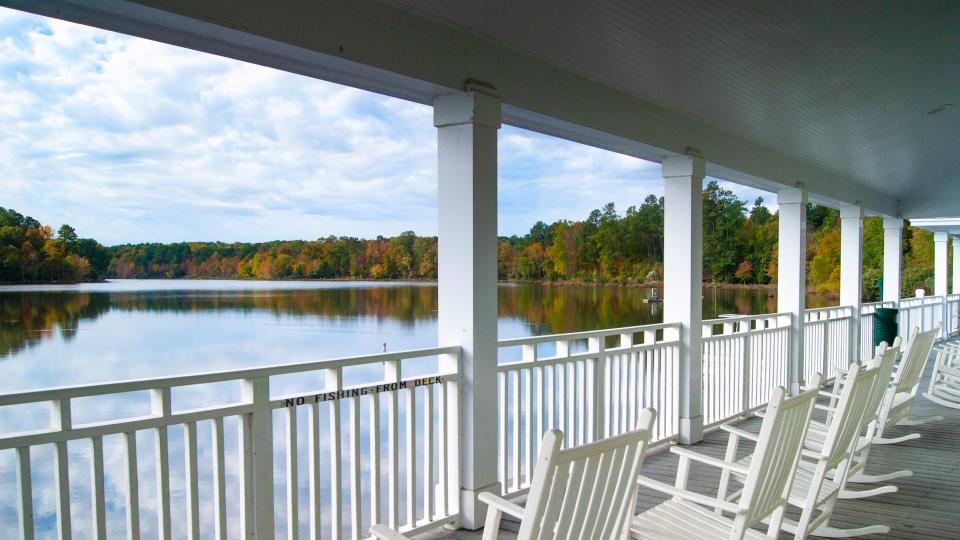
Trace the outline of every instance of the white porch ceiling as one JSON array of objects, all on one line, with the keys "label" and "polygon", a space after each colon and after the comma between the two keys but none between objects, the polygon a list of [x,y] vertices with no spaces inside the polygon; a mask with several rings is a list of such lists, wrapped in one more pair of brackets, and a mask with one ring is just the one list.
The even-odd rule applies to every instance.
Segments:
[{"label": "white porch ceiling", "polygon": [[[717,1],[517,0],[391,0],[388,5],[371,0],[192,1],[188,0],[0,0],[0,4],[219,54],[423,102],[437,92],[460,87],[469,76],[494,84],[504,98],[504,122],[658,161],[691,145],[701,149],[709,162],[708,174],[768,189],[803,183],[817,200],[838,203],[861,201],[869,212],[917,217],[960,216],[960,4],[953,0],[772,2],[763,0]],[[946,102],[954,106],[932,116],[927,112]]]},{"label": "white porch ceiling", "polygon": [[[904,210],[918,216],[936,215],[940,207],[960,213],[960,80],[960,3],[953,1],[894,2],[824,0],[800,2],[677,0],[593,0],[468,1],[392,0],[416,11],[516,48],[548,62],[658,104],[754,142],[778,150],[902,200]],[[927,112],[947,102],[955,106],[933,116]],[[935,204],[926,198],[946,198],[951,206]]]}]

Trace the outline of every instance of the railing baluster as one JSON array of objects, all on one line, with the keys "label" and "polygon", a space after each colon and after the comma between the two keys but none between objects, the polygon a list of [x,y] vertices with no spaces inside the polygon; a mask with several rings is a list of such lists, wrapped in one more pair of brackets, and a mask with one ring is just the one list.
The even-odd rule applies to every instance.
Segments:
[{"label": "railing baluster", "polygon": [[[70,489],[68,461],[68,447],[66,441],[58,441],[55,445],[55,480],[58,539],[63,540],[70,540],[72,536],[70,505]],[[50,402],[51,429],[66,431],[72,429],[72,416],[70,399],[62,399]]]},{"label": "railing baluster", "polygon": [[288,540],[297,540],[299,533],[298,498],[297,494],[298,486],[297,453],[298,444],[297,437],[297,406],[288,406],[285,411],[286,421],[286,495]]},{"label": "railing baluster", "polygon": [[423,453],[424,503],[424,511],[425,517],[428,522],[434,519],[434,511],[435,507],[434,498],[433,465],[433,454],[434,436],[433,427],[434,393],[432,384],[424,387],[424,415],[423,420],[424,424],[423,433],[424,448]]},{"label": "railing baluster", "polygon": [[524,450],[524,485],[529,486],[532,482],[532,478],[533,462],[534,458],[533,449],[536,444],[536,437],[533,432],[533,405],[534,399],[532,394],[534,371],[534,364],[536,360],[536,346],[523,346],[523,359],[524,365],[530,366],[522,372],[525,374],[524,381],[524,399],[523,403],[524,421],[524,439],[525,443]]},{"label": "railing baluster", "polygon": [[[340,400],[334,399],[329,402],[329,437],[328,441],[330,454],[330,491],[331,495],[330,514],[330,520],[331,534],[333,538],[342,538],[342,517],[341,498],[343,494],[342,489],[341,431]],[[324,370],[324,383],[327,392],[339,392],[342,388],[342,374],[339,368]]]},{"label": "railing baluster", "polygon": [[92,527],[93,537],[98,539],[106,538],[106,523],[104,481],[103,454],[103,442],[102,437],[98,436],[90,438],[91,446],[91,471]]},{"label": "railing baluster", "polygon": [[188,538],[195,540],[200,539],[199,515],[198,480],[197,471],[197,431],[195,422],[187,422],[184,426],[184,448],[185,484],[187,515],[187,530]]},{"label": "railing baluster", "polygon": [[[399,525],[399,436],[398,432],[399,420],[398,397],[396,391],[390,391],[387,396],[388,449],[389,453],[388,470],[388,522],[390,527],[396,529]],[[388,383],[398,382],[400,378],[400,366],[398,361],[386,361],[384,365],[384,381]]]},{"label": "railing baluster", "polygon": [[447,441],[448,435],[448,426],[447,428],[448,416],[447,409],[449,405],[447,394],[448,390],[445,383],[439,385],[437,392],[437,399],[438,429],[437,438],[438,454],[437,458],[438,464],[437,470],[438,474],[438,501],[437,499],[438,511],[443,515],[449,515],[449,497],[448,496],[449,488],[447,467],[448,467],[447,455],[448,449]]},{"label": "railing baluster", "polygon": [[139,486],[137,448],[136,435],[136,431],[126,431],[124,437],[127,469],[126,474],[127,485],[126,494],[126,528],[128,540],[139,540],[140,536],[139,511]]},{"label": "railing baluster", "polygon": [[380,486],[381,475],[380,460],[380,430],[381,426],[380,417],[380,406],[378,393],[370,396],[370,408],[369,412],[370,416],[369,455],[370,465],[370,514],[372,523],[380,523],[380,499],[381,495]]},{"label": "railing baluster", "polygon": [[[459,460],[460,452],[460,418],[457,413],[460,409],[459,382],[449,381],[445,383],[446,410],[454,412],[448,416],[448,424],[446,430],[447,491],[445,495],[447,501],[447,513],[452,515],[460,511],[460,464]],[[454,365],[459,365],[459,355],[455,360]]]},{"label": "railing baluster", "polygon": [[499,479],[503,493],[509,492],[509,486],[507,450],[509,442],[508,437],[508,419],[507,415],[508,407],[508,382],[506,373],[500,373],[498,376],[498,398],[499,402],[498,411],[499,415],[498,428],[498,435],[499,443],[498,447]]},{"label": "railing baluster", "polygon": [[511,468],[512,476],[511,480],[514,491],[520,489],[521,485],[521,478],[520,473],[521,469],[520,454],[521,439],[520,434],[521,418],[520,409],[521,399],[520,370],[513,370],[510,373],[511,416],[510,414],[511,430]]},{"label": "railing baluster", "polygon": [[34,533],[31,469],[30,446],[25,447],[18,447],[16,450],[17,464],[17,483],[19,488],[18,507],[18,514],[20,531],[22,540],[33,540]]},{"label": "railing baluster", "polygon": [[[158,537],[163,540],[170,540],[171,536],[169,474],[168,435],[168,427],[164,425],[155,429],[155,450],[157,501]],[[171,413],[170,388],[151,389],[151,406],[153,415],[163,418],[168,417]]]},{"label": "railing baluster", "polygon": [[416,457],[416,406],[415,391],[414,387],[409,387],[404,391],[406,402],[406,494],[407,526],[411,528],[415,527],[417,522],[416,493],[416,480],[417,476]]},{"label": "railing baluster", "polygon": [[352,397],[347,400],[350,429],[349,449],[350,455],[350,491],[351,513],[351,538],[359,540],[362,534],[361,527],[361,496],[360,473],[361,466],[360,455],[360,440],[359,397]]},{"label": "railing baluster", "polygon": [[226,507],[225,470],[225,455],[223,417],[213,418],[211,435],[212,441],[212,452],[213,464],[212,468],[213,476],[214,535],[217,540],[226,540],[227,534]]}]

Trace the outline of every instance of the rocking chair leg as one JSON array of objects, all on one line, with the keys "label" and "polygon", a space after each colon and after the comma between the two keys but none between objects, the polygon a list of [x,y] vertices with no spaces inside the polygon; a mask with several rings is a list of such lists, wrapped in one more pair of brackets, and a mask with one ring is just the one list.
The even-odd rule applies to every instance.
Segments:
[{"label": "rocking chair leg", "polygon": [[848,478],[848,482],[861,483],[872,483],[887,482],[899,478],[912,476],[912,470],[901,470],[881,475],[876,475],[860,474],[854,475]]},{"label": "rocking chair leg", "polygon": [[483,530],[482,540],[496,540],[498,536],[500,522],[502,516],[502,512],[492,507],[489,506]]},{"label": "rocking chair leg", "polygon": [[873,439],[872,443],[884,445],[885,444],[896,444],[910,440],[917,439],[921,438],[921,434],[917,433],[912,433],[904,436],[892,438],[886,438],[878,436]]},{"label": "rocking chair leg", "polygon": [[871,534],[886,534],[890,531],[890,527],[885,525],[870,526],[852,529],[843,529],[831,527],[821,527],[811,532],[811,535],[816,536],[834,538],[846,538],[866,535]]},{"label": "rocking chair leg", "polygon": [[915,420],[913,419],[903,419],[896,423],[896,425],[905,426],[914,426],[923,425],[931,422],[944,420],[942,416],[935,416],[924,419]]},{"label": "rocking chair leg", "polygon": [[898,492],[898,486],[883,486],[877,488],[865,490],[857,491],[842,489],[838,496],[841,499],[856,499],[872,497],[878,495]]}]

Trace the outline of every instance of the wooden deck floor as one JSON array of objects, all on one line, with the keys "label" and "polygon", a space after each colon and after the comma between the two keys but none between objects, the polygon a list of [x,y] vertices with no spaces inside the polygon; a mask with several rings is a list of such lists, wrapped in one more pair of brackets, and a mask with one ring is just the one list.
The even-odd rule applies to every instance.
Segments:
[{"label": "wooden deck floor", "polygon": [[[960,539],[960,411],[936,405],[919,395],[911,418],[919,419],[937,415],[943,416],[944,420],[910,428],[894,428],[886,433],[891,437],[914,432],[921,433],[922,438],[895,445],[873,446],[867,473],[882,474],[906,468],[913,470],[913,476],[895,480],[890,483],[899,487],[898,492],[865,499],[839,501],[831,523],[835,527],[850,528],[878,524],[890,525],[890,534],[858,537],[865,539],[925,539],[929,538]],[[678,457],[667,450],[648,455],[643,468],[643,474],[673,484]],[[688,487],[702,493],[715,495],[719,477],[718,469],[694,465]],[[706,436],[704,441],[694,446],[695,450],[717,457],[723,457],[727,438],[725,431],[714,431]],[[641,488],[637,503],[637,511],[641,512],[668,498],[657,493]],[[420,538],[475,539],[481,537],[478,532],[444,530],[425,535]],[[517,523],[505,522],[502,526],[501,538],[514,539]],[[921,389],[925,389],[933,361],[928,363]],[[759,424],[759,419],[745,420],[744,425]],[[793,538],[790,534],[782,533],[781,538]]]}]

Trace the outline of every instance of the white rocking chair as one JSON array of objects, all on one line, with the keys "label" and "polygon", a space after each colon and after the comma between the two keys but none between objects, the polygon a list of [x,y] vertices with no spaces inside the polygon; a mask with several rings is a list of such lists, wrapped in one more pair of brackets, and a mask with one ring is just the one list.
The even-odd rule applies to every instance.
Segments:
[{"label": "white rocking chair", "polygon": [[915,327],[907,343],[903,356],[896,373],[893,377],[883,401],[873,442],[877,444],[893,444],[919,438],[921,434],[915,433],[893,438],[884,437],[885,429],[894,426],[916,426],[944,419],[940,415],[920,420],[913,420],[909,418],[925,366],[931,354],[935,342],[940,332],[940,324],[928,332],[920,332]]},{"label": "white rocking chair", "polygon": [[[873,387],[867,402],[861,424],[866,431],[859,439],[854,451],[848,473],[847,482],[860,483],[878,483],[913,475],[911,470],[902,470],[880,475],[869,475],[864,472],[866,468],[871,448],[876,439],[875,435],[877,431],[882,410],[889,387],[896,360],[900,350],[901,339],[897,336],[891,348],[885,342],[878,347],[876,356],[869,366],[878,369],[878,373],[873,383]],[[841,491],[840,498],[845,499],[863,498],[897,491],[897,486],[883,486],[867,490],[856,491],[845,489]],[[812,432],[818,431],[818,426],[812,425]]]},{"label": "white rocking chair", "polygon": [[[631,527],[631,535],[647,539],[669,539],[728,540],[776,538],[779,532],[806,431],[817,395],[815,388],[788,399],[785,390],[779,387],[774,390],[759,435],[754,458],[748,466],[703,455],[682,447],[672,447],[671,451],[680,456],[674,487],[640,475],[639,484],[673,496],[673,498],[637,516]],[[745,479],[745,485],[738,503],[732,502],[686,490],[691,460],[743,475]],[[768,519],[769,523],[766,535],[750,528]],[[719,511],[731,513],[733,517],[723,516]]]},{"label": "white rocking chair", "polygon": [[928,389],[922,396],[935,403],[951,408],[960,409],[960,344],[954,343],[944,343],[939,348],[935,365],[930,380]]},{"label": "white rocking chair", "polygon": [[[645,409],[641,414],[635,431],[568,450],[560,450],[564,440],[562,432],[552,429],[544,434],[526,505],[522,507],[490,493],[482,493],[479,497],[488,507],[482,540],[497,539],[502,513],[521,519],[518,540],[548,540],[556,538],[570,538],[586,540],[603,540],[627,537],[636,499],[637,480],[656,414],[653,409]],[[373,525],[369,532],[376,538],[383,540],[402,540],[407,537],[381,525]]]},{"label": "white rocking chair", "polygon": [[[812,441],[809,431],[805,443],[806,448],[796,471],[788,502],[802,511],[798,521],[783,519],[781,529],[795,534],[795,538],[802,539],[810,535],[832,537],[848,537],[889,532],[889,526],[877,525],[854,529],[839,529],[828,526],[837,500],[844,487],[856,444],[862,431],[863,417],[880,370],[879,366],[868,369],[852,364],[838,396],[836,408],[828,408],[828,424],[822,439]],[[730,433],[725,457],[726,461],[735,461],[740,440],[745,439],[757,442],[759,436],[728,424],[720,427]],[[727,497],[728,484],[731,479],[743,482],[744,476],[726,468],[721,474],[719,496],[727,500],[735,500],[741,496],[739,491]],[[750,455],[736,462],[748,467],[754,458]]]}]

